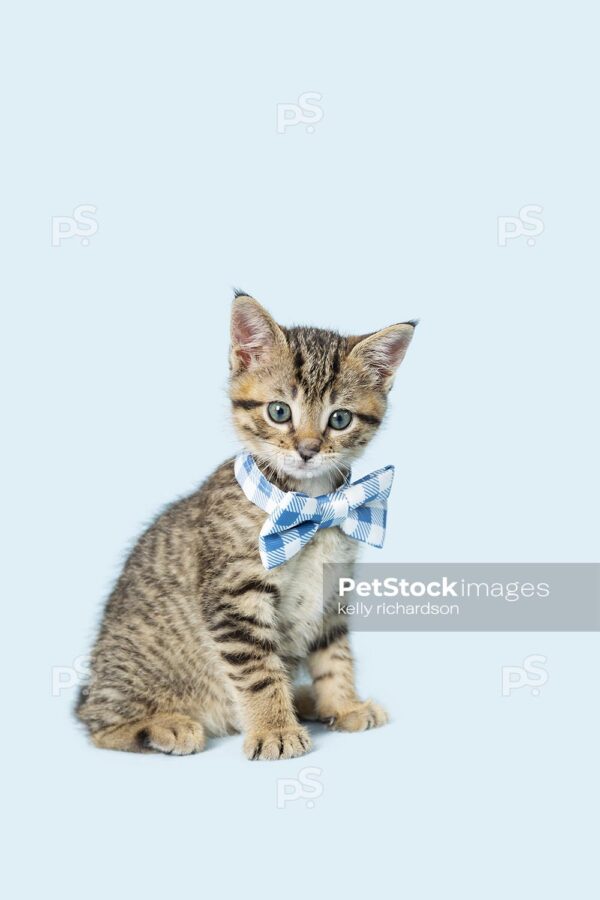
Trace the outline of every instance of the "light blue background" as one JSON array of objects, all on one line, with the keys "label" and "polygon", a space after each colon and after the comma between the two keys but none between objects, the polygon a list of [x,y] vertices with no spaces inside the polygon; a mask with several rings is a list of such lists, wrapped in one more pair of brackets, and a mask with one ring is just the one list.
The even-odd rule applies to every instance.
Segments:
[{"label": "light blue background", "polygon": [[[598,709],[598,635],[496,634],[356,635],[361,687],[387,705],[394,719],[388,728],[355,736],[315,731],[315,751],[304,760],[249,765],[238,737],[212,743],[208,752],[186,760],[93,751],[69,716],[75,692],[51,696],[51,671],[88,651],[101,607],[127,546],[161,505],[192,488],[236,446],[226,422],[226,352],[231,285],[239,285],[263,301],[283,323],[313,323],[361,333],[418,315],[422,321],[396,385],[389,422],[357,472],[393,462],[398,467],[386,549],[371,558],[392,561],[592,561],[597,559],[598,193],[597,24],[594,4],[582,2],[260,3],[5,3],[0,34],[3,93],[2,250],[4,430],[4,762],[8,896],[53,898],[202,895],[217,890],[293,898],[333,890],[420,898],[597,897]],[[536,652],[546,656],[549,678],[537,698],[526,688],[501,696],[501,668]],[[531,203],[543,206],[544,231],[530,248],[523,237],[498,247],[496,219]],[[51,247],[50,222],[84,202],[97,206],[98,231],[85,248],[77,237]],[[323,117],[311,135],[302,124],[276,132],[276,106],[311,90],[322,94]],[[304,766],[320,767],[323,792],[310,809],[302,799],[276,808],[276,778],[295,777]]]}]

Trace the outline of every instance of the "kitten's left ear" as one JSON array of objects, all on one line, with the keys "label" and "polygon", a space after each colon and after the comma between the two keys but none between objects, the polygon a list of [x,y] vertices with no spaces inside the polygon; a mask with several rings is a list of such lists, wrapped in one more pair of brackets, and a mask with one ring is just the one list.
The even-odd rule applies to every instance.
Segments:
[{"label": "kitten's left ear", "polygon": [[377,332],[363,337],[357,338],[357,342],[351,351],[348,358],[357,360],[374,372],[381,387],[388,391],[391,387],[396,370],[402,361],[412,339],[418,320],[413,320],[409,322],[396,324]]}]

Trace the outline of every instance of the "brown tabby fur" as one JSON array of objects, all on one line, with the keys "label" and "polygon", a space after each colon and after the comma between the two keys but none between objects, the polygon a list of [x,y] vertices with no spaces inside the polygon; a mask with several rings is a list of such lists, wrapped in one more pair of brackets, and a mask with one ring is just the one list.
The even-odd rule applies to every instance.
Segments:
[{"label": "brown tabby fur", "polygon": [[[377,703],[357,697],[346,622],[322,596],[323,563],[354,560],[359,545],[336,528],[321,530],[299,554],[279,568],[266,572],[258,555],[258,534],[266,514],[246,499],[234,477],[233,460],[228,460],[192,495],[171,505],[138,540],[108,601],[93,654],[90,683],[82,690],[77,712],[98,748],[188,754],[202,750],[207,736],[244,731],[244,752],[249,759],[279,759],[301,755],[311,748],[310,736],[298,718],[323,720],[336,730],[357,731],[386,723],[386,713]],[[393,375],[413,335],[414,323],[403,323],[363,337],[348,337],[316,328],[280,328],[256,300],[238,292],[233,307],[230,393],[235,431],[269,479],[285,490],[302,490],[314,496],[339,486],[352,463],[375,433],[384,413]],[[293,421],[275,425],[268,416],[266,406],[274,400],[287,402],[293,411]],[[326,424],[333,409],[351,410],[354,419],[346,429],[338,432]],[[294,677],[301,663],[307,667],[312,683],[293,690]],[[304,461],[297,448],[311,447],[312,457]]]}]

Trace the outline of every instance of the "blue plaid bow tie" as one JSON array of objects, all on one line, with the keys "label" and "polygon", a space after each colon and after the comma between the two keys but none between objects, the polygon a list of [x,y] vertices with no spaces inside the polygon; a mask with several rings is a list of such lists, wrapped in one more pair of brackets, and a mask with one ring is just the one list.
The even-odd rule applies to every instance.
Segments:
[{"label": "blue plaid bow tie", "polygon": [[388,466],[364,477],[352,484],[348,483],[337,490],[314,498],[300,492],[284,492],[267,480],[249,453],[241,452],[235,460],[235,475],[246,497],[269,515],[259,533],[259,553],[265,569],[272,569],[288,561],[303,548],[319,529],[339,526],[343,532],[354,539],[379,548],[383,546],[386,525],[387,503],[394,475],[394,466]]}]

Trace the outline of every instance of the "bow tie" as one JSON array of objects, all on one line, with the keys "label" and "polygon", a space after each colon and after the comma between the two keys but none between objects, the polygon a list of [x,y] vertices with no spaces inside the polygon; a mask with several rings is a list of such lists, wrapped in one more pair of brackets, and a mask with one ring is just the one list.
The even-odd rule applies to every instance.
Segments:
[{"label": "bow tie", "polygon": [[383,546],[386,525],[387,503],[394,475],[394,466],[388,466],[372,473],[353,483],[347,483],[335,491],[313,498],[302,492],[284,492],[267,480],[249,453],[243,452],[237,456],[234,467],[236,478],[247,498],[269,515],[259,533],[259,553],[265,569],[272,569],[288,561],[306,545],[319,529],[339,526],[344,533],[354,539],[379,548]]}]

